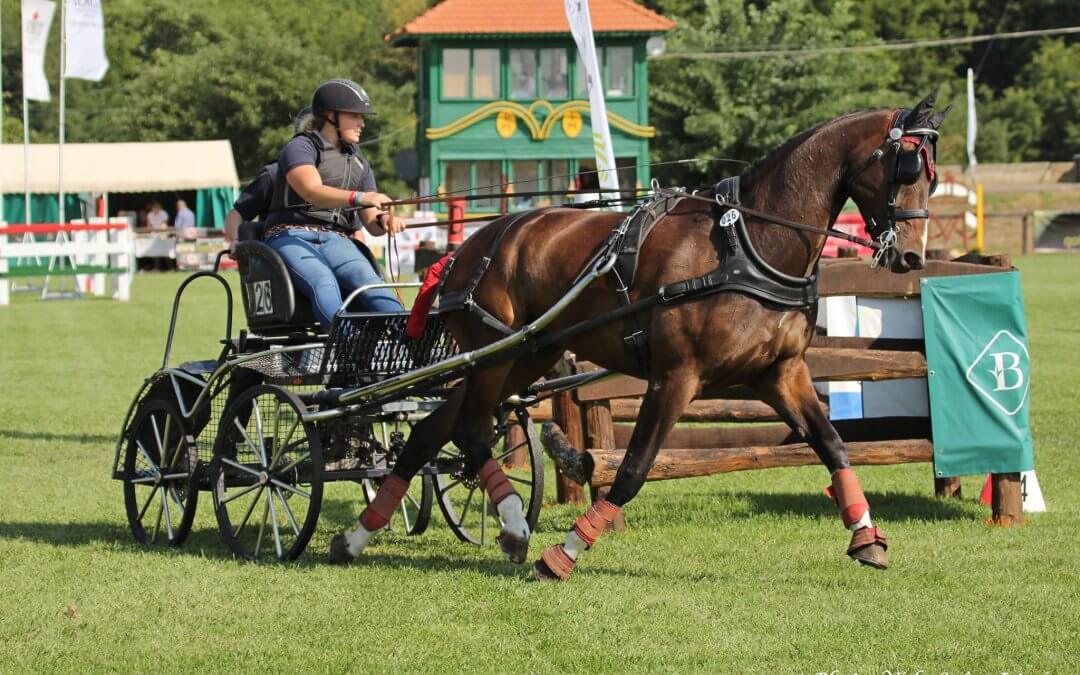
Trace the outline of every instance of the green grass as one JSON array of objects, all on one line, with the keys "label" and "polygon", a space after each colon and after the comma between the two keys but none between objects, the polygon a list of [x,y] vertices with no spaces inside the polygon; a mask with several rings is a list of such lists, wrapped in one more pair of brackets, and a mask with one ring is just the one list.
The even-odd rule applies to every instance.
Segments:
[{"label": "green grass", "polygon": [[[599,671],[966,672],[1074,672],[1080,604],[1076,558],[1080,515],[1077,402],[1080,397],[1080,297],[1076,293],[1075,257],[1021,258],[1033,362],[1032,393],[1036,464],[1050,512],[1031,516],[1024,528],[994,529],[982,524],[990,510],[975,501],[982,478],[964,479],[964,501],[934,501],[930,465],[860,468],[876,520],[890,536],[893,567],[884,572],[859,567],[842,555],[848,539],[821,488],[827,480],[821,467],[762,471],[648,485],[627,510],[628,532],[603,537],[567,585],[530,583],[527,568],[510,565],[495,551],[458,543],[437,515],[423,537],[380,536],[357,565],[343,570],[323,563],[329,537],[355,518],[359,490],[343,484],[330,485],[320,526],[308,550],[296,564],[252,566],[228,558],[207,499],[201,502],[192,537],[177,551],[145,550],[131,541],[119,483],[108,478],[114,441],[129,401],[141,380],[160,364],[172,294],[182,275],[137,275],[129,304],[102,300],[41,302],[22,294],[0,313],[0,671],[200,670],[349,671]],[[201,281],[183,310],[176,359],[205,358],[215,353],[223,314],[219,289]],[[553,505],[543,510],[532,552],[560,540],[579,510]]]}]

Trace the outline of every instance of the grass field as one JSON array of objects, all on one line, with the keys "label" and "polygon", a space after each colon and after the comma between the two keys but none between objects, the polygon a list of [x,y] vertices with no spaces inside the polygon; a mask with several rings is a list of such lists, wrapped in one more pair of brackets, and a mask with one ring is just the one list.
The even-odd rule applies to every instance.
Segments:
[{"label": "grass field", "polygon": [[[890,537],[893,567],[884,572],[859,567],[842,555],[848,539],[821,488],[828,479],[820,467],[762,471],[648,485],[627,510],[628,532],[603,537],[567,585],[541,585],[528,581],[528,569],[505,562],[497,551],[460,544],[439,519],[418,539],[392,534],[377,538],[360,563],[343,570],[323,563],[329,537],[355,518],[359,490],[340,484],[329,486],[321,523],[307,552],[294,564],[256,566],[233,561],[220,540],[208,498],[201,503],[192,536],[180,550],[146,550],[132,542],[124,514],[121,485],[108,477],[114,442],[131,394],[160,363],[171,299],[181,275],[139,275],[129,304],[104,300],[40,302],[21,294],[0,318],[0,671],[461,671],[707,671],[999,673],[1075,672],[1078,668],[1080,489],[1080,412],[1080,302],[1076,257],[1045,257],[1017,259],[1023,274],[1033,364],[1032,413],[1037,469],[1050,512],[1030,517],[1025,528],[995,529],[983,525],[990,509],[976,502],[982,477],[964,479],[964,501],[935,501],[929,464],[859,469],[878,523]],[[205,358],[215,354],[223,314],[220,289],[198,286],[182,312],[176,359]],[[532,552],[561,539],[578,509],[551,505],[543,510]]]}]

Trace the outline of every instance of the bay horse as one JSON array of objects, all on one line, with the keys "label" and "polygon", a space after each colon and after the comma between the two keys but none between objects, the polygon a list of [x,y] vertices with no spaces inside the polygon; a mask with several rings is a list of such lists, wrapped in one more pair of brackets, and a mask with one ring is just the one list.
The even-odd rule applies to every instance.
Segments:
[{"label": "bay horse", "polygon": [[[804,356],[815,330],[816,302],[792,309],[744,292],[715,292],[673,304],[651,304],[632,315],[497,364],[473,369],[443,405],[414,426],[402,455],[354,529],[334,536],[330,548],[331,563],[351,562],[393,513],[414,475],[450,440],[463,451],[499,514],[502,527],[498,542],[511,561],[525,562],[530,534],[520,499],[492,455],[493,414],[499,404],[546,374],[567,350],[602,367],[649,381],[638,419],[610,492],[579,517],[563,543],[547,548],[533,566],[538,579],[566,580],[581,556],[640,490],[665,438],[690,402],[735,385],[747,385],[811,445],[831,476],[831,494],[852,537],[846,555],[876,568],[888,567],[886,539],[870,518],[869,507],[842,442],[817,397]],[[948,109],[935,113],[933,92],[911,109],[873,109],[839,116],[794,136],[742,174],[738,198],[744,208],[742,232],[766,266],[795,280],[814,274],[830,226],[849,197],[856,204],[882,249],[878,261],[897,274],[923,266],[929,213],[926,205],[936,182],[933,141]],[[548,208],[500,217],[469,238],[456,253],[454,263],[443,280],[443,299],[472,285],[472,298],[483,311],[443,311],[445,321],[462,350],[474,350],[505,336],[495,325],[518,329],[557,303],[626,215],[561,208]],[[671,284],[706,274],[722,263],[729,250],[717,224],[716,188],[681,197],[662,211],[640,249],[628,302],[655,296]],[[610,273],[592,282],[546,329],[552,333],[627,305],[617,298],[618,283]],[[628,320],[640,329],[648,359],[639,359],[624,339]]]}]

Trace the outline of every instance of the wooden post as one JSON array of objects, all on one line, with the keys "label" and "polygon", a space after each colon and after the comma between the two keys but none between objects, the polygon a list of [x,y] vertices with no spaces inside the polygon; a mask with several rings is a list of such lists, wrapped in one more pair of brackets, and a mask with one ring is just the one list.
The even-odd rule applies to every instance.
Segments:
[{"label": "wooden post", "polygon": [[[609,401],[596,401],[584,404],[585,418],[586,449],[615,447],[614,425]],[[590,487],[590,495],[593,502],[605,498],[611,487]],[[621,531],[626,528],[624,515],[620,514],[610,525],[610,530]]]},{"label": "wooden post", "polygon": [[961,480],[957,477],[952,477],[948,478],[935,478],[935,496],[942,499],[949,498],[959,499],[962,498],[961,491]]},{"label": "wooden post", "polygon": [[[583,429],[583,416],[579,404],[575,401],[572,391],[556,393],[552,398],[552,419],[560,427],[572,446],[580,451],[585,447],[585,441]],[[567,478],[556,470],[557,502],[561,503],[584,504],[585,502],[583,486]],[[556,367],[560,375],[571,375],[576,369],[570,359],[565,359]]]},{"label": "wooden post", "polygon": [[994,524],[1004,527],[1023,524],[1021,477],[1019,473],[1010,473],[1006,474],[992,474],[992,519]]}]

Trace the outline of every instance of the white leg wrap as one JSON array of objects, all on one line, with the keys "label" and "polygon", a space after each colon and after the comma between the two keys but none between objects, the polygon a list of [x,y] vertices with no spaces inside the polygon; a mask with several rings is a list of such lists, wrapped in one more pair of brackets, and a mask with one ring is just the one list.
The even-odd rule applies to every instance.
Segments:
[{"label": "white leg wrap", "polygon": [[358,524],[356,529],[346,533],[347,548],[350,554],[355,557],[360,555],[360,554],[369,542],[374,533],[363,527],[363,525]]},{"label": "white leg wrap", "polygon": [[872,527],[872,523],[869,508],[864,513],[860,520],[854,523],[849,527],[852,532],[865,528]]},{"label": "white leg wrap", "polygon": [[497,509],[502,526],[502,531],[519,538],[526,539],[530,538],[530,530],[523,509],[523,502],[519,495],[511,495],[504,499],[498,504]]},{"label": "white leg wrap", "polygon": [[569,557],[576,561],[580,553],[584,552],[588,547],[587,543],[577,535],[575,531],[571,530],[567,535],[566,539],[563,545],[564,550]]}]

